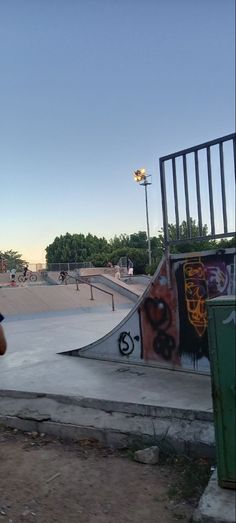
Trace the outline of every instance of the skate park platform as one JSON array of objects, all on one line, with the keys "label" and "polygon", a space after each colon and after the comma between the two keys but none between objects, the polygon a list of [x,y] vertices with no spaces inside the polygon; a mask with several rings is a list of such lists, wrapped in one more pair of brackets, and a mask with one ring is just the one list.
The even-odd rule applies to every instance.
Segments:
[{"label": "skate park platform", "polygon": [[[48,286],[45,293],[41,288],[7,289],[10,298],[6,300],[6,288],[0,290],[2,295],[1,307],[5,301],[5,316],[4,327],[8,342],[8,353],[0,361],[0,421],[8,425],[26,430],[35,430],[74,439],[89,437],[96,438],[104,444],[121,447],[129,445],[138,440],[145,441],[156,439],[163,439],[177,449],[190,453],[212,455],[214,451],[214,444],[210,384],[209,376],[169,371],[136,364],[102,361],[62,356],[60,352],[89,344],[113,329],[125,318],[134,305],[121,295],[115,311],[111,310],[109,303],[94,303],[87,306],[87,302],[82,300],[82,294],[77,295],[71,286]],[[74,308],[68,306],[68,296],[72,296],[72,304],[75,295],[80,301],[80,307]],[[39,300],[38,307],[44,310],[32,311],[37,296]],[[56,306],[59,296],[64,305],[63,309]],[[12,305],[15,300],[15,310]]]}]

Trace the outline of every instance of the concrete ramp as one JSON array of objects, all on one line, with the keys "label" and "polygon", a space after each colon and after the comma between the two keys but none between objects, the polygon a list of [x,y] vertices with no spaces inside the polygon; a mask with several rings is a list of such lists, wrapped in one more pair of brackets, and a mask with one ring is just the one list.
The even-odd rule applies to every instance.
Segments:
[{"label": "concrete ramp", "polygon": [[0,289],[0,308],[4,316],[15,314],[25,314],[34,313],[52,310],[61,310],[69,308],[79,308],[79,298],[75,292],[73,293],[67,291],[67,288],[57,286],[53,287],[48,286],[35,287],[20,287]]},{"label": "concrete ramp", "polygon": [[125,282],[114,277],[115,276],[105,275],[101,275],[99,276],[93,277],[91,281],[96,283],[97,284],[102,284],[110,288],[112,292],[114,291],[127,297],[136,303],[141,294],[143,294],[144,290],[147,288],[147,284],[142,286],[134,285],[129,285]]},{"label": "concrete ramp", "polygon": [[[81,284],[78,292],[75,285],[51,285],[31,286],[8,288],[0,288],[0,310],[4,316],[20,314],[30,314],[47,311],[60,311],[70,309],[92,309],[99,306],[109,310],[111,309],[111,300],[109,295],[100,292],[94,288],[94,300],[91,302],[89,286]],[[132,307],[132,301],[114,292],[115,306],[128,306]]]},{"label": "concrete ramp", "polygon": [[221,251],[208,251],[176,255],[172,255],[168,261],[164,257],[146,290],[124,320],[109,333],[97,341],[84,347],[62,353],[67,355],[100,359],[162,366],[168,368],[183,370],[188,370],[209,373],[207,326],[206,299],[234,293],[234,281],[235,249],[228,249]]}]

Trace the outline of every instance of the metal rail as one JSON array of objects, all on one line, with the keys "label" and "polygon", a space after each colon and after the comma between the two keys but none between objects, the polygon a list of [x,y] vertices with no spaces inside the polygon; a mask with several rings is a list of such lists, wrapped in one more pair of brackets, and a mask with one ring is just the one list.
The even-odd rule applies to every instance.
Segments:
[{"label": "metal rail", "polygon": [[[225,185],[224,143],[231,141],[233,149],[233,157],[234,159],[232,169],[235,173],[236,178],[236,132],[223,137],[194,146],[163,157],[159,158],[162,201],[164,238],[166,249],[172,244],[176,244],[190,240],[194,238],[194,241],[201,241],[205,239],[215,239],[234,236],[236,231],[229,231],[228,226],[227,206]],[[198,152],[204,150],[206,154],[205,162],[208,184],[208,196],[210,219],[210,234],[206,236],[203,231],[202,212],[202,202],[200,182],[200,174]],[[216,231],[215,222],[215,206],[213,189],[214,181],[214,174],[212,166],[211,150],[212,146],[218,146],[220,179],[221,201],[223,222],[222,231]],[[184,187],[184,193],[186,217],[187,233],[185,238],[181,238],[179,203],[178,178],[176,171],[176,158],[182,158],[182,167]],[[176,238],[171,238],[169,234],[168,211],[169,195],[167,190],[165,166],[167,161],[171,161],[172,181],[174,200],[175,221],[176,229]],[[191,213],[189,194],[189,186],[192,189],[194,179],[196,195],[198,226],[198,235],[193,237],[191,229],[191,219],[195,217]],[[189,154],[194,154],[194,171],[189,179],[188,173],[187,158]],[[220,209],[217,209],[218,214]]]},{"label": "metal rail", "polygon": [[160,158],[160,159],[164,161],[172,159],[173,157],[177,157],[185,155],[202,149],[206,149],[208,147],[206,146],[211,146],[231,140],[236,140],[236,133],[232,133],[223,137],[212,140],[183,150],[178,151],[178,152],[167,155]]},{"label": "metal rail", "polygon": [[90,300],[94,300],[93,289],[96,289],[102,292],[111,296],[112,304],[112,311],[116,310],[115,309],[114,304],[114,294],[101,288],[95,285],[94,285],[87,281],[79,277],[71,276],[73,275],[68,275],[68,277],[67,279],[71,278],[75,280],[76,284],[76,288],[78,292],[79,290],[79,283],[85,284],[90,286],[90,291],[91,295]]}]

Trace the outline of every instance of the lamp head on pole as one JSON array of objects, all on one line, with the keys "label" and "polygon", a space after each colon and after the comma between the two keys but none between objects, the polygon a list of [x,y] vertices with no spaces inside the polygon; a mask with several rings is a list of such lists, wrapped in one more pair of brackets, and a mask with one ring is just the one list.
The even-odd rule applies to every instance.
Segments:
[{"label": "lamp head on pole", "polygon": [[144,168],[140,169],[137,169],[139,170],[135,171],[133,175],[134,175],[134,180],[139,183],[146,180],[147,175],[146,173],[146,169]]}]

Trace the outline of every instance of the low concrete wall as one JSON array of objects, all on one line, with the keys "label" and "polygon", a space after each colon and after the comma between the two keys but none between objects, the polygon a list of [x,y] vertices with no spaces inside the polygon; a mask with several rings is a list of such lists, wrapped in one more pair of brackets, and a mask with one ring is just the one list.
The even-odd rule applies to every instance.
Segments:
[{"label": "low concrete wall", "polygon": [[79,275],[81,276],[85,276],[87,277],[97,275],[108,274],[114,276],[116,271],[115,268],[97,267],[93,267],[95,268],[83,268],[79,269]]},{"label": "low concrete wall", "polygon": [[[72,278],[76,278],[77,274],[80,277],[85,277],[90,279],[91,278],[99,276],[106,275],[115,277],[116,270],[115,268],[99,267],[97,268],[82,268],[78,270],[72,271],[68,271],[68,274],[72,277],[68,282],[68,284],[74,283],[73,279]],[[58,279],[59,275],[59,271],[43,271],[43,279],[49,283],[54,284],[60,284],[59,280]],[[126,272],[128,271],[121,270],[121,276],[125,276]]]},{"label": "low concrete wall", "polygon": [[0,422],[10,427],[14,427],[25,430],[42,432],[70,439],[95,438],[104,445],[119,448],[123,448],[136,444],[140,445],[157,443],[162,449],[199,457],[214,457],[215,449],[213,417],[212,413],[201,412],[182,409],[161,407],[88,398],[9,391],[0,391]]}]

